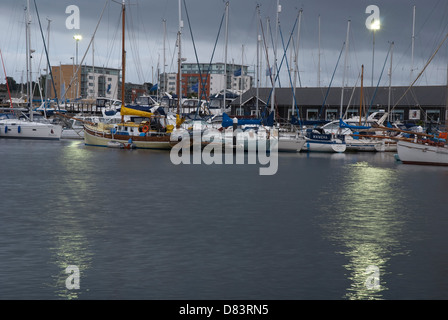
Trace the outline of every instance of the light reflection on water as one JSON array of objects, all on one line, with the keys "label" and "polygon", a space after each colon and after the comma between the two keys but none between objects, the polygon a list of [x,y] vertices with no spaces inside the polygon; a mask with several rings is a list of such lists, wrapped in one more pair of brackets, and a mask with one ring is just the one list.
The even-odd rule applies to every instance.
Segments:
[{"label": "light reflection on water", "polygon": [[[166,152],[85,147],[81,141],[66,141],[54,144],[36,142],[5,142],[0,151],[1,158],[8,165],[0,167],[3,210],[0,219],[0,298],[102,299],[106,298],[171,299],[185,298],[335,299],[384,299],[397,297],[416,298],[429,291],[436,297],[446,298],[446,232],[448,221],[442,196],[448,187],[448,169],[397,165],[390,153],[362,154],[280,154],[278,174],[271,177],[259,177],[257,166],[173,166]],[[68,276],[64,271],[69,264],[78,266],[81,273],[80,290],[67,290],[65,282]],[[372,290],[366,287],[366,269],[372,265],[379,268],[379,288]]]},{"label": "light reflection on water", "polygon": [[[81,290],[68,289],[66,285],[66,280],[71,274],[66,272],[66,268],[71,265],[78,266],[81,280],[91,265],[92,253],[89,249],[89,241],[87,236],[84,231],[85,228],[84,221],[89,218],[84,216],[85,212],[80,212],[79,208],[85,207],[84,201],[89,193],[95,192],[95,176],[92,171],[90,162],[92,161],[91,153],[80,148],[81,141],[70,141],[70,143],[63,148],[60,157],[54,165],[61,168],[64,175],[56,177],[62,181],[63,190],[53,193],[53,196],[47,204],[47,209],[48,221],[54,222],[48,225],[48,233],[52,235],[53,239],[53,246],[49,249],[53,256],[52,262],[56,265],[58,272],[53,278],[54,282],[50,287],[53,287],[56,296],[62,299],[77,299],[82,292]],[[90,175],[90,179],[86,179],[86,174]]]},{"label": "light reflection on water", "polygon": [[[391,257],[397,254],[407,254],[407,249],[402,246],[401,234],[406,226],[403,218],[402,205],[400,194],[396,188],[398,176],[394,169],[380,167],[361,161],[346,166],[339,176],[339,180],[330,186],[335,190],[327,194],[332,200],[330,205],[323,209],[329,214],[325,216],[329,219],[322,227],[327,231],[326,236],[332,241],[345,248],[339,253],[347,257],[348,261],[344,267],[347,272],[347,277],[351,282],[344,298],[351,299],[382,299],[384,293],[389,287],[383,277],[388,273],[388,263]],[[367,268],[373,265],[379,269],[380,282],[378,287],[371,288],[365,285],[369,275]]]}]

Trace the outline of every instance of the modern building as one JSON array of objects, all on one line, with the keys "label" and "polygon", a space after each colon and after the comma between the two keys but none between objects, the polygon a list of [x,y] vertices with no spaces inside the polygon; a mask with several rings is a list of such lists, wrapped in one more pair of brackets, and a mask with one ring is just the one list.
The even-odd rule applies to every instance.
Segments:
[{"label": "modern building", "polygon": [[176,93],[177,89],[176,82],[177,84],[177,73],[164,73],[160,75],[159,84],[159,90],[160,90],[164,93]]},{"label": "modern building", "polygon": [[[399,87],[384,87],[364,87],[362,93],[363,100],[361,104],[361,88],[345,88],[342,106],[342,116],[347,115],[348,117],[369,114],[375,112],[390,111],[390,121],[399,120],[405,122],[409,121],[420,122],[418,121],[446,124],[448,100],[448,86],[416,86],[411,88]],[[299,111],[299,117],[301,121],[336,120],[341,116],[341,102],[342,88],[309,87],[311,88],[297,88],[293,96],[293,88],[276,88],[275,95],[275,105],[277,119],[282,122],[290,122],[293,114],[296,118]],[[234,99],[231,104],[233,115],[255,115],[257,107],[260,113],[266,110],[271,110],[271,88],[258,88],[258,105],[257,101],[257,88],[252,88],[243,94],[241,98]]]},{"label": "modern building", "polygon": [[[221,92],[225,89],[237,92],[243,92],[247,90],[251,87],[253,78],[247,65],[216,63],[209,64],[201,63],[183,63],[181,68],[182,72],[182,94],[185,96],[209,96]],[[159,75],[160,90],[173,94],[177,94],[177,86],[178,78],[176,73],[163,73]]]},{"label": "modern building", "polygon": [[[103,97],[113,99],[117,99],[120,80],[120,69],[107,68],[101,67],[82,65],[78,73],[76,75],[76,65],[70,65],[52,66],[52,73],[55,87],[58,99],[67,99],[72,100],[78,98],[92,98]],[[50,92],[51,99],[57,97],[51,85]]]}]

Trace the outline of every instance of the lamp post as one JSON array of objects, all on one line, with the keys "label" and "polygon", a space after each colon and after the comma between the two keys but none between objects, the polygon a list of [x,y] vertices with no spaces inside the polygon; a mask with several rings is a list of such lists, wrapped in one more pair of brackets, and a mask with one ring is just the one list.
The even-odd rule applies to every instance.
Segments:
[{"label": "lamp post", "polygon": [[[70,57],[70,58],[72,61],[72,71],[74,77],[75,74],[75,59],[74,57]],[[73,91],[73,87],[71,90],[71,99],[74,99],[75,97],[75,95]]]},{"label": "lamp post", "polygon": [[[82,41],[82,35],[78,34],[77,34],[72,37],[75,39],[76,43],[76,67],[78,70],[78,44],[81,39]],[[76,99],[79,95],[78,88],[78,78],[76,74]]]},{"label": "lamp post", "polygon": [[371,24],[369,28],[372,30],[373,34],[373,42],[372,61],[372,69],[371,82],[371,86],[373,87],[374,69],[374,63],[375,45],[375,31],[380,29],[380,20],[378,19],[373,19]]}]

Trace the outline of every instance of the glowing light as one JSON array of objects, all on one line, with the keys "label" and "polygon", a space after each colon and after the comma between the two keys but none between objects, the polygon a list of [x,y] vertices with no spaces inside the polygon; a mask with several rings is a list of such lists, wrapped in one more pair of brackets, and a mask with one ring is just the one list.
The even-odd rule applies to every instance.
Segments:
[{"label": "glowing light", "polygon": [[378,19],[374,19],[371,24],[370,27],[371,30],[379,30],[380,28],[380,20]]},{"label": "glowing light", "polygon": [[83,40],[82,39],[82,35],[78,34],[74,35],[73,38],[77,41]]}]

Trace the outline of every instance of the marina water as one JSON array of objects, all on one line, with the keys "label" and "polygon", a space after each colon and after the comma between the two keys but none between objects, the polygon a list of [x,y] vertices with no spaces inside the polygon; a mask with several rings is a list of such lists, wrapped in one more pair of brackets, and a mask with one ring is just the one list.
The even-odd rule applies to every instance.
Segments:
[{"label": "marina water", "polygon": [[[81,141],[17,141],[1,140],[1,148],[0,299],[273,299],[277,300],[314,299],[448,299],[447,208],[448,168],[404,165],[395,160],[393,153],[295,154],[279,153],[278,172],[271,176],[259,176],[257,165],[172,165],[167,151],[129,150],[88,147]],[[68,266],[77,266],[80,272],[79,289],[69,289],[66,284]]]}]

